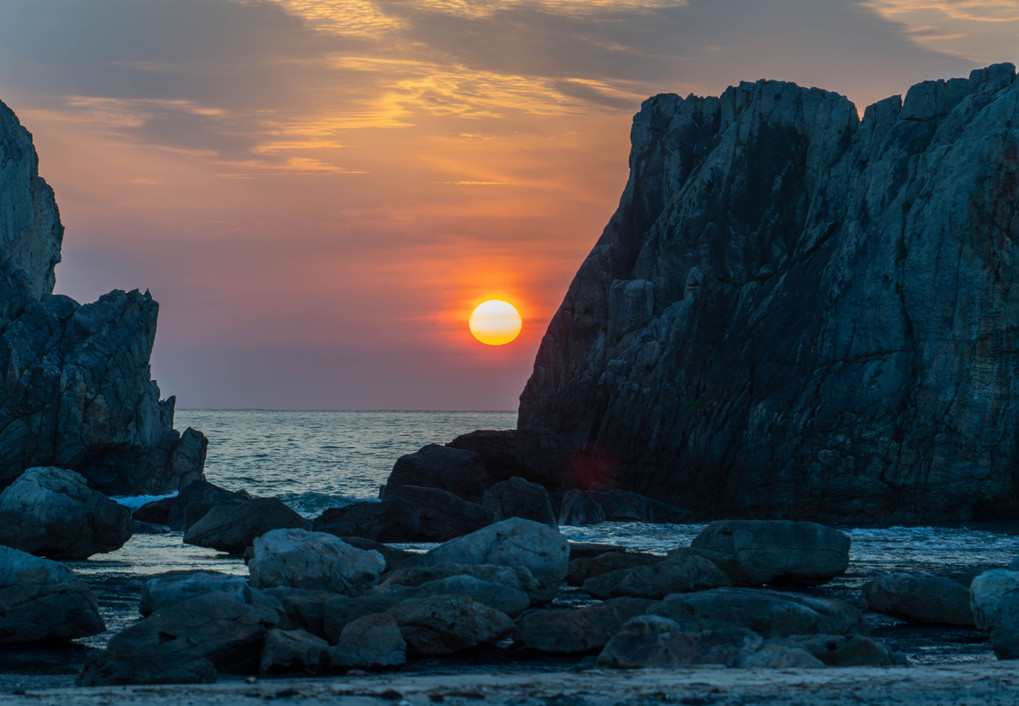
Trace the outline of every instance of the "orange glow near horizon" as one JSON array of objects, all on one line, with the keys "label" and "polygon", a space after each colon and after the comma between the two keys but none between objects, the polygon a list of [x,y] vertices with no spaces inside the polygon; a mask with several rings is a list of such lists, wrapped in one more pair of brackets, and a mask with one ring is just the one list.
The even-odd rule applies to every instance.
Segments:
[{"label": "orange glow near horizon", "polygon": [[510,343],[518,337],[522,328],[522,319],[516,308],[508,302],[502,300],[492,299],[479,304],[472,313],[469,320],[469,328],[473,336],[482,343],[491,346],[500,346]]}]

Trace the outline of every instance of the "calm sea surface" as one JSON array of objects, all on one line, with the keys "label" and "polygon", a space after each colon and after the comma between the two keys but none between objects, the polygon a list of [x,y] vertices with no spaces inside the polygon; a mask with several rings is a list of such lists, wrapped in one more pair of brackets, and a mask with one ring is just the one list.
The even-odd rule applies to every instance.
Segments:
[{"label": "calm sea surface", "polygon": [[[277,497],[309,518],[319,515],[324,509],[376,498],[396,459],[429,443],[444,443],[475,429],[505,429],[515,427],[515,412],[339,412],[178,410],[175,427],[182,430],[189,425],[204,432],[211,439],[205,473],[210,481],[232,490],[245,489],[254,495]],[[1019,552],[1019,527],[939,527],[842,528],[852,539],[850,571],[838,581],[841,586],[855,589],[867,578],[881,572],[945,573],[976,566],[1006,566]],[[244,563],[211,550],[182,544],[180,534],[134,536],[121,550],[71,565],[97,588],[108,627],[115,630],[136,618],[137,591],[147,576],[172,569],[203,568],[246,575]],[[688,543],[705,525],[651,525],[636,523],[606,523],[585,527],[561,527],[570,540],[607,542],[661,554]],[[98,645],[108,640],[109,633],[88,641]]]}]

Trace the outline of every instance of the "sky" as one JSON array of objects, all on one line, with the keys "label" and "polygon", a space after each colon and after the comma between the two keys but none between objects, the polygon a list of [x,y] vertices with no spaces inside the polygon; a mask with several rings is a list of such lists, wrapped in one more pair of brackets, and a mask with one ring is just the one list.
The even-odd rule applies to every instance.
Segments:
[{"label": "sky", "polygon": [[[862,108],[922,80],[966,76],[972,68],[1019,58],[1019,0],[0,0],[0,96],[34,135],[42,176],[54,187],[66,231],[56,290],[87,303],[113,288],[150,290],[161,306],[152,369],[164,395],[176,395],[178,408],[369,409],[515,409],[545,329],[579,266],[617,205],[628,174],[629,124],[645,98],[658,93],[717,95],[740,80],[779,79],[838,91]],[[466,323],[474,305],[496,297],[514,302],[525,320],[522,335],[506,346],[488,347],[471,338]]]}]

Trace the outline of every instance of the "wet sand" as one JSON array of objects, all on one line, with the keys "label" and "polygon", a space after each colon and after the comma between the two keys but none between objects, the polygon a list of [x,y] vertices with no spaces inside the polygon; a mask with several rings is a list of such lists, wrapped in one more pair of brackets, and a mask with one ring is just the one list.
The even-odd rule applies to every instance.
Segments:
[{"label": "wet sand", "polygon": [[767,703],[812,706],[836,703],[930,705],[944,704],[999,705],[1019,703],[1019,664],[1012,662],[982,662],[966,664],[880,668],[867,667],[773,670],[747,670],[704,667],[669,670],[637,670],[627,671],[588,669],[551,672],[526,670],[505,672],[473,670],[422,674],[393,674],[309,679],[273,679],[223,682],[213,685],[198,685],[35,689],[0,695],[0,706],[69,706],[138,704],[171,705],[255,705],[273,701],[307,704],[418,704],[556,706],[605,706],[609,704],[714,704],[718,705]]}]

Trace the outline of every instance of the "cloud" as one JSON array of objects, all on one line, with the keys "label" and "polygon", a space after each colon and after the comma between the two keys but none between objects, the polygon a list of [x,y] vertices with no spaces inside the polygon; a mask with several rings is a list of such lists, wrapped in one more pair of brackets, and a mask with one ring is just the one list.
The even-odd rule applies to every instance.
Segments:
[{"label": "cloud", "polygon": [[1017,60],[1019,53],[1013,48],[1015,39],[1019,34],[1019,0],[864,0],[863,5],[883,17],[902,26],[906,36],[918,44],[947,55],[957,56],[976,64],[983,64]]}]

